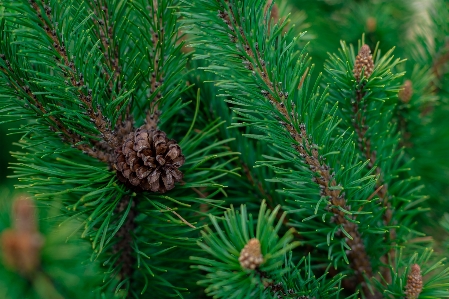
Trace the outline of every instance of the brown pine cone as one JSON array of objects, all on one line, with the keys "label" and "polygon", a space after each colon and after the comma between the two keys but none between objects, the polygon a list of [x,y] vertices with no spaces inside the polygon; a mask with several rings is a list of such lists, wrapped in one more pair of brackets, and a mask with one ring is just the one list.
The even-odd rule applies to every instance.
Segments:
[{"label": "brown pine cone", "polygon": [[180,182],[184,176],[178,168],[184,164],[185,158],[179,146],[175,140],[168,139],[165,132],[158,130],[148,130],[143,127],[139,127],[135,132],[130,133],[124,141],[122,146],[117,147],[115,151],[116,155],[115,165],[118,179],[137,191],[145,191],[150,190],[154,192],[158,192],[163,193],[174,188],[176,182]]}]

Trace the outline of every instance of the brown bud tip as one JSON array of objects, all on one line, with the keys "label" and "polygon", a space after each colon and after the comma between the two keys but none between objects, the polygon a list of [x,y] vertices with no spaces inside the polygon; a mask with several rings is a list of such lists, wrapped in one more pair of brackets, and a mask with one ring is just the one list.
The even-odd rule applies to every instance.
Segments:
[{"label": "brown bud tip", "polygon": [[239,261],[241,266],[246,269],[250,269],[253,270],[259,267],[263,262],[263,257],[261,253],[261,245],[258,239],[254,238],[250,240],[249,241],[241,251],[240,254]]},{"label": "brown bud tip", "polygon": [[364,70],[364,77],[367,78],[371,75],[374,69],[374,64],[369,46],[365,44],[361,48],[357,56],[356,55],[356,59],[353,71],[354,76],[358,82],[360,81],[362,74],[362,70]]},{"label": "brown bud tip", "polygon": [[38,231],[38,225],[36,219],[36,213],[35,206],[32,200],[23,195],[15,199],[13,205],[13,214],[12,212],[13,220],[13,225],[15,229],[20,232],[26,232],[33,233]]},{"label": "brown bud tip", "polygon": [[22,274],[27,275],[32,273],[36,270],[40,263],[40,250],[43,244],[43,238],[38,231],[38,227],[36,217],[36,211],[35,206],[31,199],[30,199],[25,196],[21,196],[14,200],[12,211],[12,215],[13,229],[6,229],[1,234],[1,248],[0,248],[5,266]]},{"label": "brown bud tip", "polygon": [[[270,17],[275,23],[279,21],[279,10],[277,4],[273,4],[270,14]],[[264,12],[266,16],[267,11],[270,7],[272,4],[273,0],[268,0],[265,6]]]},{"label": "brown bud tip", "polygon": [[413,264],[411,268],[410,274],[408,275],[407,280],[405,295],[406,295],[406,299],[417,299],[422,290],[423,283],[422,278],[420,267],[418,264]]},{"label": "brown bud tip", "polygon": [[368,17],[366,21],[366,25],[368,33],[369,32],[373,32],[375,31],[377,26],[377,22],[375,18],[373,17]]},{"label": "brown bud tip", "polygon": [[399,92],[398,96],[401,101],[405,103],[408,103],[410,100],[413,94],[413,90],[412,83],[410,80],[406,80],[403,85],[401,90]]}]

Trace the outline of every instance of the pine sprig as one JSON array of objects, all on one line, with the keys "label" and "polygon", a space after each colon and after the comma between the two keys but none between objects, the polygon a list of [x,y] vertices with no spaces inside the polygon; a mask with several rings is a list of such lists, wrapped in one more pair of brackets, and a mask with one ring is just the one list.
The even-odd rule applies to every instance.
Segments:
[{"label": "pine sprig", "polygon": [[[269,32],[262,12],[262,1],[256,1],[242,5],[230,1],[207,3],[200,1],[202,10],[198,10],[194,6],[188,16],[201,26],[199,42],[195,45],[200,48],[206,48],[213,63],[208,70],[222,76],[226,73],[226,77],[219,86],[234,98],[230,103],[237,106],[234,110],[243,125],[252,125],[266,134],[248,136],[261,140],[273,142],[276,150],[281,152],[282,158],[273,158],[261,165],[272,167],[279,176],[286,177],[275,179],[287,187],[282,191],[297,199],[301,198],[301,208],[310,206],[310,210],[302,209],[303,213],[293,216],[300,221],[315,219],[318,208],[324,216],[334,214],[333,220],[339,225],[326,231],[329,244],[336,229],[342,229],[342,235],[348,236],[346,241],[353,250],[348,252],[353,268],[357,270],[359,281],[364,281],[364,272],[369,277],[372,273],[359,231],[359,218],[355,221],[356,210],[364,204],[373,205],[362,198],[369,198],[367,186],[373,185],[372,176],[359,176],[363,165],[358,165],[354,156],[350,154],[351,141],[340,135],[337,139],[332,133],[338,121],[333,115],[336,108],[327,108],[329,112],[321,115],[325,98],[317,93],[316,88],[309,90],[310,77],[301,80],[308,66],[304,53],[296,52],[293,43],[286,43],[287,37],[280,36],[285,23],[275,24]],[[293,181],[301,181],[314,172],[316,178],[299,186]],[[331,169],[339,170],[339,166],[328,167],[341,164],[348,168],[333,175]],[[286,170],[284,165],[297,165],[298,171]],[[297,225],[307,231],[315,226],[315,220],[311,226]],[[305,191],[313,195],[313,200],[308,199],[304,200]],[[335,260],[340,260],[330,248],[330,254]],[[329,199],[328,213],[323,209]],[[321,192],[316,189],[321,189],[322,200],[315,199]],[[211,12],[219,10],[218,17]],[[325,152],[330,154],[325,162]],[[350,203],[345,202],[347,197],[351,198]],[[298,208],[291,208],[297,213]]]},{"label": "pine sprig", "polygon": [[[207,286],[206,291],[209,295],[219,298],[247,298],[251,296],[262,296],[264,290],[275,284],[277,279],[281,279],[282,275],[286,271],[279,267],[284,263],[285,254],[298,245],[298,242],[292,242],[293,236],[293,230],[289,230],[282,238],[278,234],[285,214],[281,216],[281,220],[276,222],[276,215],[279,211],[280,205],[273,211],[267,210],[266,202],[262,202],[257,220],[247,214],[246,207],[242,206],[240,212],[236,211],[232,208],[225,212],[224,219],[210,218],[215,232],[207,226],[202,234],[204,241],[197,244],[208,254],[208,257],[191,257],[195,262],[199,264],[198,269],[208,272],[207,276],[198,283]],[[260,267],[253,269],[244,269],[238,259],[244,251],[242,250],[251,238],[255,238],[260,244],[263,261]]]},{"label": "pine sprig", "polygon": [[[432,248],[420,248],[419,254],[416,252],[409,256],[403,253],[403,250],[399,250],[395,256],[395,262],[396,268],[390,267],[392,281],[387,283],[386,281],[376,281],[377,286],[385,290],[383,294],[385,298],[405,298],[409,299],[416,298],[430,298],[434,299],[441,298],[447,298],[449,295],[449,269],[444,263],[446,259],[435,260]],[[420,269],[421,275],[422,290],[418,293],[419,297],[413,296],[419,291],[415,289],[411,292],[410,279],[411,273],[417,264]],[[381,286],[386,283],[388,286]]]},{"label": "pine sprig", "polygon": [[[19,160],[13,167],[20,181],[19,188],[26,188],[40,200],[51,202],[56,198],[62,202],[61,211],[70,217],[80,218],[83,229],[82,236],[92,242],[92,260],[98,259],[107,270],[102,290],[114,289],[119,296],[132,296],[136,298],[145,293],[158,294],[164,297],[187,292],[185,286],[177,287],[173,283],[179,280],[172,273],[179,273],[179,267],[171,267],[164,263],[171,254],[182,260],[194,246],[203,217],[198,213],[201,205],[210,205],[209,213],[214,214],[220,203],[212,198],[226,186],[216,182],[223,176],[237,173],[220,158],[237,155],[221,145],[214,137],[222,123],[218,119],[195,132],[195,120],[188,117],[178,120],[178,128],[168,121],[177,114],[185,116],[193,111],[179,97],[187,88],[182,74],[187,55],[178,55],[182,45],[174,46],[179,40],[175,1],[161,1],[160,6],[153,7],[157,21],[147,17],[146,5],[157,5],[152,1],[122,3],[115,16],[128,16],[116,23],[113,36],[116,47],[108,55],[119,55],[120,74],[116,73],[102,52],[102,37],[94,29],[92,8],[83,3],[53,1],[48,4],[37,1],[31,3],[6,1],[2,15],[3,39],[1,45],[2,55],[2,113],[16,120],[25,116],[31,121],[15,132],[24,135],[19,144],[23,150],[13,154]],[[176,189],[165,195],[137,193],[118,181],[115,169],[116,149],[134,130],[134,125],[145,124],[146,116],[154,114],[156,102],[160,116],[159,124],[171,136],[179,139],[186,161],[183,166],[184,180]],[[164,32],[154,44],[141,29],[155,23],[154,35]],[[204,198],[197,198],[194,188],[203,188],[210,194]],[[158,86],[151,90],[152,72],[158,72]],[[121,87],[110,84],[115,75],[122,83]],[[16,94],[27,97],[27,104],[17,98]],[[130,27],[130,20],[143,26]],[[119,4],[108,2],[108,10]],[[156,121],[146,124],[155,130]],[[151,50],[157,43],[156,56]],[[121,38],[126,32],[130,33],[125,40]],[[128,43],[136,45],[131,51]]]},{"label": "pine sprig", "polygon": [[[391,111],[395,109],[395,98],[400,88],[399,78],[404,74],[391,72],[402,62],[399,58],[394,61],[390,51],[381,57],[376,49],[372,57],[369,47],[362,42],[363,46],[359,46],[359,51],[356,57],[353,49],[342,42],[340,53],[331,55],[326,67],[329,78],[326,80],[332,85],[330,100],[334,103],[340,103],[340,114],[344,121],[343,129],[351,126],[356,134],[361,162],[369,158],[368,169],[375,169],[377,180],[373,195],[377,195],[384,207],[383,218],[384,226],[391,226],[392,219],[397,219],[394,214],[399,202],[391,202],[397,196],[402,195],[391,193],[390,187],[394,181],[394,175],[399,171],[392,167],[391,157],[400,153],[396,153],[399,141],[395,131],[395,127],[391,125],[393,115]],[[395,228],[391,227],[389,231],[389,237],[387,242],[391,243],[395,242],[397,233]],[[388,269],[384,269],[383,273],[385,281],[391,281]],[[388,254],[382,257],[383,263],[388,264]],[[390,254],[393,259],[394,250],[390,250]]]}]

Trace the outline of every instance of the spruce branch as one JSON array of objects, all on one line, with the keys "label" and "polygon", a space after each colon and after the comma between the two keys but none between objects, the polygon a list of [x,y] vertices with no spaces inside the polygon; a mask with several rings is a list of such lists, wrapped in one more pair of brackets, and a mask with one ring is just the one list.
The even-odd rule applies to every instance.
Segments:
[{"label": "spruce branch", "polygon": [[150,37],[150,41],[152,45],[152,49],[148,49],[149,53],[148,58],[150,62],[151,70],[149,77],[149,90],[151,101],[145,120],[145,129],[155,129],[157,126],[161,112],[160,109],[160,102],[163,96],[161,87],[164,81],[164,76],[170,76],[170,74],[164,74],[164,65],[167,58],[164,53],[170,52],[171,40],[177,41],[177,36],[173,37],[172,35],[166,36],[166,29],[167,25],[163,21],[168,18],[167,15],[172,13],[168,8],[169,4],[163,1],[157,0],[144,1],[147,5],[144,7],[138,6],[138,3],[133,3],[138,10],[142,15],[144,21],[150,31],[146,33]]},{"label": "spruce branch", "polygon": [[[25,83],[23,79],[18,76],[11,67],[10,61],[5,58],[5,54],[1,54],[0,58],[6,67],[2,65],[0,66],[0,70],[7,76],[12,79],[8,86],[13,88],[15,94],[21,93],[26,95],[27,101],[32,105],[36,112],[42,115],[47,115],[47,111],[44,107],[39,101],[36,95],[31,91],[29,86]],[[70,141],[75,143],[79,141],[80,137],[67,130],[58,119],[51,115],[47,117],[51,123],[51,129],[56,131],[55,127],[63,133],[63,138]],[[24,107],[29,107],[29,105],[25,103]]]},{"label": "spruce branch", "polygon": [[[33,110],[35,112],[40,116],[47,119],[49,123],[51,131],[62,133],[61,138],[65,143],[69,144],[92,157],[96,158],[103,162],[110,162],[110,156],[101,151],[96,152],[96,149],[92,149],[88,144],[82,143],[83,139],[79,133],[67,128],[57,116],[52,115],[42,103],[43,91],[33,88],[33,91],[25,80],[24,74],[19,74],[16,70],[12,68],[10,63],[5,54],[1,54],[0,57],[4,65],[0,65],[0,69],[9,80],[8,87],[13,89],[16,97],[19,95],[19,101],[22,97],[28,102],[22,105],[24,108]],[[4,23],[2,27],[4,28]]]}]

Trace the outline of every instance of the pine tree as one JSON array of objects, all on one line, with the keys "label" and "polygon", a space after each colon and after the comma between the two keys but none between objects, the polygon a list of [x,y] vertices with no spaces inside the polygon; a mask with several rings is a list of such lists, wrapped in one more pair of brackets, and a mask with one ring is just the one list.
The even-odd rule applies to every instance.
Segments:
[{"label": "pine tree", "polygon": [[427,20],[407,1],[380,1],[146,0],[66,0],[4,0],[0,2],[0,58],[1,122],[20,138],[14,148],[10,164],[18,193],[1,192],[1,247],[0,294],[2,298],[206,298],[436,298],[449,298],[449,268],[444,264],[448,251],[449,220],[447,213],[447,150],[448,64],[449,2],[436,0],[427,9]]}]

